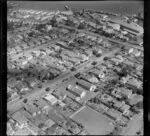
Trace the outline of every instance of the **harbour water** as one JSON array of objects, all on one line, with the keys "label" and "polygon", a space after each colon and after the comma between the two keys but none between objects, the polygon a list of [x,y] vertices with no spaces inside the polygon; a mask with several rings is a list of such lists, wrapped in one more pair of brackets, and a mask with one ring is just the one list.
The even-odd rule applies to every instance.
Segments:
[{"label": "harbour water", "polygon": [[19,8],[32,9],[50,10],[56,9],[63,10],[64,10],[64,6],[67,5],[71,8],[74,9],[80,10],[84,8],[88,9],[101,10],[105,11],[106,12],[111,12],[125,14],[136,14],[140,8],[142,11],[144,8],[144,2],[142,1],[21,1],[19,2],[20,6]]}]

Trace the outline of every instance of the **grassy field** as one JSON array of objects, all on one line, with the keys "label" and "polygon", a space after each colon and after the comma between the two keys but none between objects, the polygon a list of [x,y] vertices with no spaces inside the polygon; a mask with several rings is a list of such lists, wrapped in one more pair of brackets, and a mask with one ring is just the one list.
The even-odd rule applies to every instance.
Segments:
[{"label": "grassy field", "polygon": [[110,120],[106,117],[103,115],[102,115],[99,113],[91,109],[90,107],[86,106],[85,108],[73,116],[72,119],[76,120],[78,122],[82,123],[85,127],[88,132],[93,135],[105,135],[112,131],[114,127],[110,122]]}]

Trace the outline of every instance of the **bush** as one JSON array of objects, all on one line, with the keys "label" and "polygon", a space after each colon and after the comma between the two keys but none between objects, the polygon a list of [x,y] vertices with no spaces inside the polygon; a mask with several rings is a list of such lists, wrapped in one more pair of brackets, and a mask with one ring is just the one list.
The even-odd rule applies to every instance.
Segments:
[{"label": "bush", "polygon": [[136,105],[139,109],[143,109],[143,101],[141,101],[136,104]]},{"label": "bush", "polygon": [[98,62],[94,61],[93,60],[92,65],[96,65],[97,63]]},{"label": "bush", "polygon": [[104,57],[103,60],[106,61],[108,60],[108,57]]},{"label": "bush", "polygon": [[50,92],[50,87],[48,87],[44,90],[48,92],[49,90]]}]

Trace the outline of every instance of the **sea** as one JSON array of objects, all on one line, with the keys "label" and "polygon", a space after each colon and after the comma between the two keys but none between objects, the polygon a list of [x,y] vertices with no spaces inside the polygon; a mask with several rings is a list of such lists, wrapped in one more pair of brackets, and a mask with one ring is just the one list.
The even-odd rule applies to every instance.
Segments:
[{"label": "sea", "polygon": [[125,14],[137,14],[140,8],[140,10],[143,10],[144,8],[144,2],[142,1],[18,1],[17,3],[21,6],[18,8],[31,9],[49,10],[59,9],[57,10],[65,10],[64,6],[67,5],[72,9],[80,10],[84,8],[87,9],[101,10],[107,12],[111,12]]},{"label": "sea", "polygon": [[[144,1],[139,1],[141,0],[135,1],[131,1],[127,0],[129,1],[12,1],[15,3],[19,4],[19,9],[29,9],[46,10],[65,10],[65,6],[67,5],[72,9],[79,10],[86,9],[90,9],[102,11],[107,12],[111,12],[124,15],[130,15],[137,14],[139,10],[145,11],[144,10]],[[139,21],[138,25],[143,26],[143,21]]]}]

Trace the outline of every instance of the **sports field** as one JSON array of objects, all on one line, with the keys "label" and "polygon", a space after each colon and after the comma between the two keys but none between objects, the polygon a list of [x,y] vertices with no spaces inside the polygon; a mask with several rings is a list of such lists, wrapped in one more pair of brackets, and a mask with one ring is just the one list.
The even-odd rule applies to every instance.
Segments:
[{"label": "sports field", "polygon": [[87,131],[92,135],[105,135],[112,131],[114,127],[110,122],[110,121],[106,116],[102,115],[99,113],[90,108],[90,107],[87,106],[79,112],[73,116],[72,115],[72,119],[73,119],[83,124]]}]

